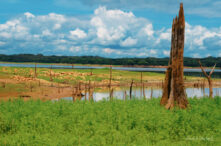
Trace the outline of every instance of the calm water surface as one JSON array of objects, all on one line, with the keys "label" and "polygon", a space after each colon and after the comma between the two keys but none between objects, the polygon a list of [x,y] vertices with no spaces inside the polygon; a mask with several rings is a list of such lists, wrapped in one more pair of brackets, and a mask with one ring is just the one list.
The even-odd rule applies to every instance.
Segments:
[{"label": "calm water surface", "polygon": [[[136,71],[145,71],[143,72],[147,71],[160,72],[165,72],[166,70],[166,68],[147,68],[131,67],[111,67],[114,69],[119,70]],[[0,66],[11,67],[29,67],[33,68],[36,66],[33,64],[24,64],[8,63],[0,63]],[[99,69],[106,68],[108,67],[96,66],[74,66],[73,68],[76,69]],[[68,69],[72,69],[72,67],[71,65],[52,65],[52,68]],[[184,72],[201,72],[201,69],[191,69],[187,68],[189,69],[184,69]],[[45,64],[38,64],[37,67],[40,68],[51,68],[51,65]],[[221,69],[216,69],[213,71],[221,74]],[[205,69],[206,72],[210,72],[212,70],[210,69]]]},{"label": "calm water surface", "polygon": [[[208,96],[209,94],[209,88],[202,89],[200,88],[186,88],[186,93],[189,98],[198,97],[198,98]],[[146,99],[150,99],[152,94],[152,97],[156,98],[157,97],[161,97],[162,95],[162,89],[152,88],[154,89],[148,88],[147,87],[144,91],[145,91],[145,97]],[[109,92],[94,92],[93,97],[94,101],[107,100],[109,100]],[[127,94],[127,96],[129,96],[129,88],[128,88],[123,89],[122,87],[122,89],[114,91],[113,96],[114,98],[118,99],[122,99],[124,98],[125,90]],[[133,98],[140,99],[144,99],[143,90],[142,92],[140,88],[134,88],[132,94]],[[213,88],[213,92],[214,96],[221,96],[221,88]],[[73,101],[73,98],[71,97],[64,97],[56,100],[69,100]],[[85,99],[84,95],[81,100],[85,100]],[[87,97],[86,95],[87,99],[88,99],[88,94]],[[128,98],[130,97],[126,97]]]}]

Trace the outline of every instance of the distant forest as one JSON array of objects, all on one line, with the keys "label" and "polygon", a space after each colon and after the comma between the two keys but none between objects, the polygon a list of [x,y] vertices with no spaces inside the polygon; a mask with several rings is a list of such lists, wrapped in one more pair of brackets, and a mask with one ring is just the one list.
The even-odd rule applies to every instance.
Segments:
[{"label": "distant forest", "polygon": [[[168,62],[169,58],[156,58],[152,57],[144,58],[117,58],[115,59],[111,58],[107,58],[96,56],[49,56],[45,56],[41,54],[36,55],[30,54],[7,55],[6,55],[0,54],[0,61],[7,62],[28,62],[49,63],[58,63],[79,64],[91,64],[110,65],[108,64],[117,65],[143,65],[152,66],[150,65],[157,66],[164,66],[168,65]],[[204,66],[208,67],[212,67],[215,63],[217,63],[217,67],[221,67],[221,57],[208,57],[206,58],[200,58],[200,60]],[[194,58],[184,57],[184,66],[195,67],[199,67],[199,66],[198,62],[199,58]]]}]

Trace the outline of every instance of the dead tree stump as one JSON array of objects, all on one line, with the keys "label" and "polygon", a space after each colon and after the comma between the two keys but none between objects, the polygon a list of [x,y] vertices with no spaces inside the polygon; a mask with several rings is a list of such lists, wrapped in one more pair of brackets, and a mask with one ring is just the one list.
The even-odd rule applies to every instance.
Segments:
[{"label": "dead tree stump", "polygon": [[134,84],[133,79],[130,85],[130,101],[132,98],[132,92],[133,82]]},{"label": "dead tree stump", "polygon": [[184,14],[183,5],[181,2],[180,6],[179,17],[175,16],[177,17],[173,20],[172,30],[172,34],[171,47],[169,64],[166,73],[165,81],[163,89],[163,95],[160,104],[163,105],[168,109],[172,108],[175,106],[177,106],[184,109],[188,107],[188,102],[185,91],[184,87],[183,74],[183,55],[184,49],[185,29],[185,19]]},{"label": "dead tree stump", "polygon": [[201,69],[206,78],[207,78],[209,86],[209,97],[212,98],[213,98],[213,86],[211,76],[213,73],[216,66],[216,63],[214,66],[208,76],[208,74],[207,74],[202,65],[199,59],[198,63],[199,61],[200,67]]},{"label": "dead tree stump", "polygon": [[112,65],[110,65],[110,73],[109,84],[109,88],[111,88],[112,76]]},{"label": "dead tree stump", "polygon": [[37,78],[37,64],[35,62],[35,78]]}]

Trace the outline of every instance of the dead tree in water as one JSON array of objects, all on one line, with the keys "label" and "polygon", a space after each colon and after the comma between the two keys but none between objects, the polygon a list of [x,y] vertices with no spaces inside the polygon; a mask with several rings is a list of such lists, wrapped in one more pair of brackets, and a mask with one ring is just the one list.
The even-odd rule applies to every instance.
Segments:
[{"label": "dead tree in water", "polygon": [[35,62],[35,79],[37,76],[37,64]]},{"label": "dead tree in water", "polygon": [[87,99],[87,83],[85,83],[85,102]]},{"label": "dead tree in water", "polygon": [[126,91],[124,91],[124,96],[123,94],[124,97],[125,102],[127,98],[127,94]]},{"label": "dead tree in water", "polygon": [[150,97],[152,100],[153,94],[153,88],[151,86],[151,93]]},{"label": "dead tree in water", "polygon": [[144,82],[142,86],[143,86],[143,96],[145,100],[146,98],[145,93]]},{"label": "dead tree in water", "polygon": [[141,85],[141,89],[140,87],[141,91],[140,94],[141,92],[141,96],[142,98],[143,85],[143,76],[141,71],[141,75],[140,79],[141,77],[140,81],[141,83],[140,82]]},{"label": "dead tree in water", "polygon": [[112,102],[113,98],[113,88],[111,88],[110,91],[110,99]]},{"label": "dead tree in water", "polygon": [[72,86],[72,98],[75,103],[76,100],[76,87]]},{"label": "dead tree in water", "polygon": [[134,83],[132,79],[132,81],[130,87],[130,99],[132,99],[132,91],[133,83]]},{"label": "dead tree in water", "polygon": [[111,88],[111,83],[112,85],[111,81],[112,83],[112,65],[110,65],[110,72],[109,85],[109,92],[110,94],[109,97],[111,101],[113,97],[113,88]]},{"label": "dead tree in water", "polygon": [[90,70],[90,76],[92,76],[93,75],[92,68]]},{"label": "dead tree in water", "polygon": [[88,88],[89,96],[89,100],[90,102],[93,98],[93,92],[91,88],[92,88],[91,85],[91,80],[89,80],[89,90]]},{"label": "dead tree in water", "polygon": [[111,88],[112,76],[112,65],[110,65],[110,75],[109,84],[109,88]]},{"label": "dead tree in water", "polygon": [[171,47],[169,64],[166,73],[165,81],[163,89],[163,95],[161,99],[160,104],[165,106],[168,109],[172,108],[175,106],[177,106],[184,109],[188,107],[188,102],[185,91],[184,87],[183,74],[183,55],[184,49],[185,29],[185,19],[184,14],[183,5],[181,2],[180,6],[179,17],[176,17],[173,21],[172,28],[172,32]]},{"label": "dead tree in water", "polygon": [[51,64],[50,73],[50,81],[53,81],[52,74],[52,66]]},{"label": "dead tree in water", "polygon": [[212,73],[213,73],[216,66],[216,63],[214,66],[208,76],[208,74],[207,74],[202,65],[199,59],[198,63],[199,61],[200,67],[201,69],[206,78],[207,78],[209,86],[209,97],[212,98],[213,98],[213,89],[211,77]]}]

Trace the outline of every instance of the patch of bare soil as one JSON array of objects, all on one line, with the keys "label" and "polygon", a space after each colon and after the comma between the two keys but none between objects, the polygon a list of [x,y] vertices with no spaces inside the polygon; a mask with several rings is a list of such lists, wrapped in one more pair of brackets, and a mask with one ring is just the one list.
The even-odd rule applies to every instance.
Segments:
[{"label": "patch of bare soil", "polygon": [[[48,100],[61,98],[62,97],[71,97],[73,93],[73,87],[72,89],[71,85],[51,82],[41,79],[39,79],[28,77],[26,77],[15,75],[11,78],[4,79],[0,79],[0,83],[6,83],[6,87],[8,83],[13,84],[25,84],[24,88],[27,89],[23,92],[18,92],[17,90],[13,89],[7,92],[0,92],[0,99],[19,98],[21,98],[25,100],[34,99]],[[194,87],[198,88],[203,87],[208,87],[207,83],[202,80],[198,81],[185,82],[185,87]],[[106,79],[99,82],[91,82],[91,87],[108,88],[110,81]],[[130,86],[130,83],[125,81],[126,82],[112,80],[110,85],[114,87],[114,88],[126,86]],[[156,86],[161,87],[163,83],[160,79],[159,81],[150,81],[143,83],[145,87]],[[65,73],[65,75],[69,75],[84,76],[89,75],[89,73],[81,73],[77,74],[73,73],[67,73],[63,72],[58,74],[56,74],[62,77]],[[213,81],[214,88],[215,87],[221,87],[221,82],[219,81]],[[138,87],[140,86],[140,82],[136,82],[135,81],[134,86]],[[82,85],[82,88],[84,88],[84,85]],[[82,89],[83,93],[85,92]],[[87,84],[89,83],[88,81]]]}]

